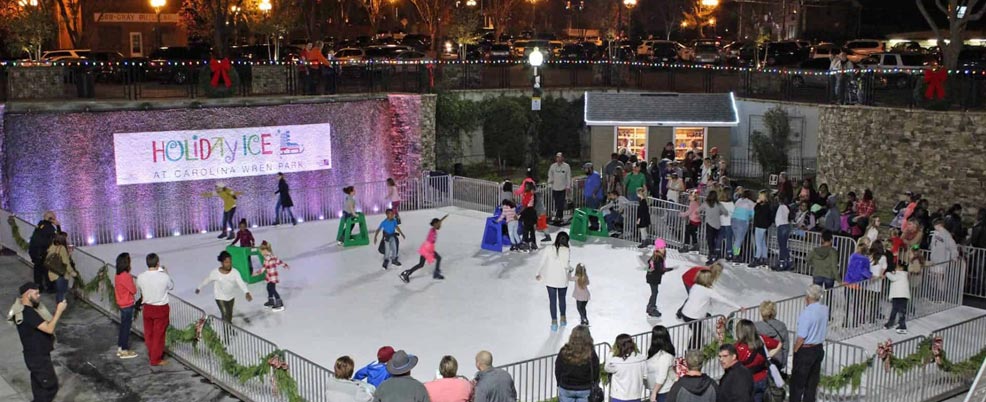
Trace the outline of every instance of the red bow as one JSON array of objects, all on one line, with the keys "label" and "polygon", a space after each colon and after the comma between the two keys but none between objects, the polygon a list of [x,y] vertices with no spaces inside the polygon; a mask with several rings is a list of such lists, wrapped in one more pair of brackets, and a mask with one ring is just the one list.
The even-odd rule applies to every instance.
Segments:
[{"label": "red bow", "polygon": [[197,340],[202,338],[202,333],[204,326],[206,322],[206,318],[204,317],[199,319],[196,323],[195,327],[196,335],[195,339]]},{"label": "red bow", "polygon": [[892,348],[893,344],[889,338],[887,341],[882,343],[878,343],[877,350],[877,355],[884,363],[886,370],[889,370],[893,356],[893,352]]},{"label": "red bow", "polygon": [[716,336],[720,343],[724,341],[726,324],[726,321],[724,317],[719,317],[716,323]]},{"label": "red bow", "polygon": [[[278,356],[274,355],[269,358],[267,363],[274,370],[288,370],[288,366],[287,362],[283,360]],[[271,376],[272,386],[275,394],[279,394],[279,390],[277,385],[276,376]]]},{"label": "red bow", "polygon": [[928,84],[924,95],[926,99],[943,99],[945,96],[945,92],[944,83],[947,77],[947,70],[941,69],[937,69],[933,70],[924,70],[924,82]]},{"label": "red bow", "polygon": [[209,67],[212,73],[212,78],[210,83],[212,87],[217,87],[221,78],[227,88],[231,87],[231,81],[229,76],[229,72],[231,68],[231,62],[227,57],[217,61],[214,57],[209,61]]},{"label": "red bow", "polygon": [[942,356],[943,340],[940,336],[936,336],[936,337],[932,339],[931,350],[934,360],[937,365],[942,365]]}]

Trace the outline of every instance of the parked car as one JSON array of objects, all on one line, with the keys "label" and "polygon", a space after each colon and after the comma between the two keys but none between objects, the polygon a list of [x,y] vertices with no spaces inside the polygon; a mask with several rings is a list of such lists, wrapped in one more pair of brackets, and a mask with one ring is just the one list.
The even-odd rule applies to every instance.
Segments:
[{"label": "parked car", "polygon": [[812,59],[830,59],[838,53],[840,48],[834,45],[833,43],[823,42],[816,45],[811,48],[809,57]]},{"label": "parked car", "polygon": [[585,41],[579,42],[579,45],[582,46],[585,51],[588,60],[596,60],[602,57],[603,50],[596,41],[590,41]]},{"label": "parked car", "polygon": [[487,54],[487,59],[492,60],[509,60],[512,58],[510,45],[506,43],[498,43],[492,45],[489,50]]},{"label": "parked car", "polygon": [[426,35],[414,34],[408,34],[402,38],[401,43],[406,46],[410,46],[414,48],[419,51],[426,51],[431,45],[431,40],[430,36]]},{"label": "parked car", "polygon": [[914,41],[906,41],[895,44],[891,49],[892,52],[901,53],[917,53],[921,54],[927,52],[927,50],[921,46],[918,42]]},{"label": "parked car", "polygon": [[637,58],[657,62],[674,62],[680,60],[680,54],[683,50],[684,46],[674,41],[662,40],[644,40],[637,48]]},{"label": "parked car", "polygon": [[377,61],[384,60],[395,60],[400,53],[413,50],[410,46],[394,45],[375,45],[373,46],[368,46],[364,51],[363,60],[373,60]]},{"label": "parked car", "polygon": [[720,64],[723,60],[721,52],[718,47],[707,44],[699,45],[694,48],[694,57],[693,61],[696,63],[705,64]]},{"label": "parked car", "polygon": [[739,41],[726,45],[723,49],[724,60],[726,64],[734,66],[746,66],[755,64],[755,61],[757,53],[757,47],[756,43],[748,41]]},{"label": "parked car", "polygon": [[558,56],[560,60],[575,61],[584,60],[588,59],[588,55],[585,48],[580,44],[568,44],[563,46]]},{"label": "parked car", "polygon": [[562,47],[564,46],[564,42],[557,40],[553,40],[549,41],[549,47],[551,51],[552,55],[552,56],[556,58],[560,56]]},{"label": "parked car", "polygon": [[855,54],[864,56],[868,56],[873,54],[880,53],[885,51],[885,46],[884,41],[872,39],[860,39],[856,40],[847,41],[844,47],[850,50]]},{"label": "parked car", "polygon": [[46,62],[64,61],[67,59],[87,59],[91,52],[91,49],[66,49],[62,50],[46,51],[42,53],[41,61]]},{"label": "parked car", "polygon": [[926,69],[930,68],[930,63],[927,57],[919,54],[897,53],[879,53],[871,56],[861,61],[861,65],[866,67],[880,70],[893,69],[902,70],[898,73],[882,71],[876,72],[876,79],[887,86],[901,89],[909,87],[914,79],[917,73]]},{"label": "parked car", "polygon": [[815,58],[803,62],[798,66],[798,70],[792,72],[791,83],[795,88],[812,87],[827,87],[830,75],[824,74],[818,74],[829,71],[831,63],[830,59]]},{"label": "parked car", "polygon": [[287,45],[275,47],[267,44],[258,44],[254,45],[235,46],[231,48],[231,59],[246,61],[268,61],[277,53],[278,61],[293,62],[301,59],[303,48],[291,45]]},{"label": "parked car", "polygon": [[522,56],[526,60],[532,51],[536,48],[544,55],[544,60],[548,60],[553,57],[553,53],[551,49],[551,45],[549,40],[537,39],[527,40]]},{"label": "parked car", "polygon": [[206,62],[211,56],[211,48],[204,46],[190,46],[186,47],[162,47],[152,52],[148,59],[149,66],[147,72],[147,79],[156,80],[162,83],[171,83],[179,85],[186,84],[193,75],[191,70],[201,68],[193,62]]},{"label": "parked car", "polygon": [[787,66],[798,65],[802,62],[808,59],[809,49],[803,48],[795,42],[791,41],[780,41],[778,42],[769,42],[764,45],[762,50],[758,53],[760,58],[767,66]]},{"label": "parked car", "polygon": [[338,51],[334,54],[334,59],[345,62],[352,61],[359,61],[363,60],[365,56],[365,52],[361,49],[357,48],[345,48]]},{"label": "parked car", "polygon": [[639,58],[648,58],[652,56],[654,51],[654,45],[659,42],[661,42],[660,40],[649,39],[642,41],[636,49],[636,53]]},{"label": "parked car", "polygon": [[525,49],[527,46],[528,40],[524,39],[520,39],[513,42],[512,55],[515,58],[521,58],[525,56]]},{"label": "parked car", "polygon": [[979,70],[986,69],[986,47],[982,46],[963,46],[963,47],[959,54],[957,67],[964,69],[972,69]]}]

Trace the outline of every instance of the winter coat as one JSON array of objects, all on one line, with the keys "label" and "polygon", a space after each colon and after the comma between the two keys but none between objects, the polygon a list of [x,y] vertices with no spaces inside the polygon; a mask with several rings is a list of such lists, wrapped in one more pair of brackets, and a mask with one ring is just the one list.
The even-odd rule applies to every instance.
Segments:
[{"label": "winter coat", "polygon": [[380,387],[378,386],[390,377],[390,375],[386,368],[386,363],[381,363],[375,361],[360,369],[353,375],[353,380],[360,381],[364,380],[375,387]]},{"label": "winter coat", "polygon": [[644,379],[646,376],[646,355],[639,353],[634,353],[624,359],[614,356],[608,359],[604,367],[605,371],[612,374],[610,377],[610,397],[622,400],[632,400],[641,398],[643,394]]},{"label": "winter coat", "polygon": [[852,284],[869,280],[872,276],[870,269],[870,260],[867,256],[857,253],[853,253],[850,257],[847,269],[843,281],[848,284]]},{"label": "winter coat", "polygon": [[902,298],[911,299],[909,280],[909,273],[905,270],[903,271],[895,271],[886,273],[886,278],[891,282],[888,297],[889,299]]},{"label": "winter coat", "polygon": [[124,272],[115,276],[114,285],[116,304],[121,308],[126,308],[134,305],[137,289],[134,278],[129,272]]},{"label": "winter coat", "polygon": [[823,228],[832,232],[833,233],[837,233],[841,232],[841,216],[836,205],[836,197],[833,195],[828,197],[827,204],[827,210],[823,224]]},{"label": "winter coat", "polygon": [[44,258],[46,252],[51,245],[56,234],[61,231],[60,225],[59,227],[46,220],[42,220],[37,225],[30,238],[29,245],[29,254],[33,262],[41,262]]},{"label": "winter coat", "polygon": [[546,286],[556,288],[567,288],[570,268],[569,266],[570,258],[570,249],[567,247],[560,247],[556,249],[554,246],[549,246],[542,252],[544,256],[537,275],[539,275]]},{"label": "winter coat", "polygon": [[640,228],[648,228],[651,224],[651,220],[650,211],[646,199],[638,201],[637,216],[638,220],[637,227]]},{"label": "winter coat", "polygon": [[754,228],[767,229],[774,223],[775,216],[769,203],[757,203],[754,209]]},{"label": "winter coat", "polygon": [[289,187],[285,179],[281,178],[278,183],[278,190],[274,193],[279,195],[279,201],[281,206],[286,208],[293,207],[293,201],[290,195]]},{"label": "winter coat", "polygon": [[[686,376],[679,378],[668,392],[666,402],[716,402],[718,399],[719,387],[712,378],[705,374],[699,376]],[[752,379],[750,386],[752,389]]]},{"label": "winter coat", "polygon": [[558,353],[555,363],[555,378],[559,387],[569,390],[588,390],[599,381],[599,358],[594,350],[591,353],[591,358],[587,361],[577,365],[566,361],[563,353]]},{"label": "winter coat", "polygon": [[937,264],[956,259],[959,255],[957,245],[950,233],[946,230],[935,230],[932,239],[930,248],[931,252],[929,262],[932,264]]},{"label": "winter coat", "polygon": [[821,246],[813,249],[809,257],[808,262],[809,266],[813,269],[813,276],[834,279],[838,278],[839,273],[838,260],[838,251],[832,247]]},{"label": "winter coat", "polygon": [[969,241],[969,245],[973,247],[982,248],[986,248],[986,221],[980,221],[976,222],[972,229],[971,234]]},{"label": "winter coat", "polygon": [[728,217],[728,212],[724,206],[720,202],[715,202],[713,206],[709,206],[707,202],[702,202],[701,207],[700,214],[705,217],[705,223],[718,231],[721,227],[722,217]]},{"label": "winter coat", "polygon": [[650,285],[657,285],[661,284],[664,273],[667,271],[664,260],[657,261],[649,260],[647,264],[646,282]]},{"label": "winter coat", "polygon": [[477,372],[473,398],[474,402],[517,402],[517,394],[513,380],[508,372],[499,368],[490,368],[486,370]]},{"label": "winter coat", "polygon": [[547,182],[552,191],[562,191],[569,188],[571,179],[571,171],[569,165],[564,162],[560,163],[553,163],[549,168]]},{"label": "winter coat", "polygon": [[600,175],[594,171],[586,177],[584,187],[584,196],[587,198],[597,198],[601,199],[604,195],[602,189],[602,181]]},{"label": "winter coat", "polygon": [[738,362],[726,370],[720,380],[719,385],[717,401],[722,402],[754,402],[753,377],[750,371]]}]

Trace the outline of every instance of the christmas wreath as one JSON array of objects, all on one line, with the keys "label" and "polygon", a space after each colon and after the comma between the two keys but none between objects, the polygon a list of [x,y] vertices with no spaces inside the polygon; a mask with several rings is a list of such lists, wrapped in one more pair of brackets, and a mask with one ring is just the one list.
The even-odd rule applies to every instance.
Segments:
[{"label": "christmas wreath", "polygon": [[235,95],[240,85],[240,78],[235,69],[228,58],[224,58],[219,60],[213,58],[200,70],[198,80],[199,90],[209,98],[221,98],[233,96]]},{"label": "christmas wreath", "polygon": [[947,70],[941,69],[934,69],[930,70],[925,70],[923,76],[915,86],[913,95],[917,106],[930,110],[946,110],[950,109],[954,95],[954,85],[950,85],[955,81],[949,79]]}]

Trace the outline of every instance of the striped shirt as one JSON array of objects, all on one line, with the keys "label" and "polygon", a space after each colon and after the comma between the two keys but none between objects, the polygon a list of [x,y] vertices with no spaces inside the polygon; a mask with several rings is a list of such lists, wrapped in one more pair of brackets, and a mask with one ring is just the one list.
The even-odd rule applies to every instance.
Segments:
[{"label": "striped shirt", "polygon": [[501,216],[500,217],[500,221],[504,221],[509,222],[513,221],[517,219],[516,214],[516,210],[511,207],[502,208]]}]

